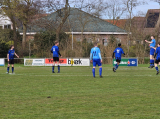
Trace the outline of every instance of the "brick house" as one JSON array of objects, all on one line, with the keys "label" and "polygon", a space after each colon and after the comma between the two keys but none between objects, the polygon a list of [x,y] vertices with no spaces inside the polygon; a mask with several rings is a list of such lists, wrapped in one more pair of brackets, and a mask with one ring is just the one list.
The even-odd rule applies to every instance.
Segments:
[{"label": "brick house", "polygon": [[[112,34],[117,40],[117,42],[121,42],[125,44],[126,44],[127,34],[127,32],[121,28],[106,21],[92,15],[76,8],[71,8],[70,10],[70,14],[65,23],[62,29],[62,31],[66,33],[71,35],[73,34],[75,40],[80,41],[85,38],[86,38],[88,42],[97,40],[100,44],[105,44],[103,45],[107,46],[109,41],[108,40]],[[57,11],[42,18],[34,21],[30,24],[27,30],[27,39],[34,39],[34,35],[39,32],[42,31],[51,30],[56,29],[56,25],[59,23],[60,19],[58,16],[58,12],[60,11]],[[22,30],[24,28],[20,27],[19,30],[22,36],[23,33]],[[63,8],[61,11],[63,16]]]}]

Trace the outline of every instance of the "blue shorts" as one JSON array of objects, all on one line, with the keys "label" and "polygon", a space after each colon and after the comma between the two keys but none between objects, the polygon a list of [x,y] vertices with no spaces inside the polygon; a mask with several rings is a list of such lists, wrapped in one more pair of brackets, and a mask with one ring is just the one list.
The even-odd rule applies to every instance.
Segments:
[{"label": "blue shorts", "polygon": [[151,48],[150,49],[150,55],[154,55],[155,51],[155,49]]},{"label": "blue shorts", "polygon": [[96,65],[101,66],[102,66],[101,60],[99,59],[93,59],[93,67],[96,67]]}]

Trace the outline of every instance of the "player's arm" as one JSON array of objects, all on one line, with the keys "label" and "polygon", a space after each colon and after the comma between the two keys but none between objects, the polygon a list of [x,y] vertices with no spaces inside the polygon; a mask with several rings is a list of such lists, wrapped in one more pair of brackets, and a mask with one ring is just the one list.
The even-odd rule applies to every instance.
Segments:
[{"label": "player's arm", "polygon": [[59,56],[63,57],[62,56],[60,52],[58,47],[58,52]]},{"label": "player's arm", "polygon": [[9,54],[8,52],[7,56],[8,62],[9,60]]},{"label": "player's arm", "polygon": [[154,58],[156,58],[157,54],[158,53],[155,53]]},{"label": "player's arm", "polygon": [[93,57],[92,51],[91,49],[90,56],[90,60],[92,63]]},{"label": "player's arm", "polygon": [[114,55],[115,53],[113,52],[112,57],[114,60]]},{"label": "player's arm", "polygon": [[155,59],[157,55],[157,49],[154,56]]},{"label": "player's arm", "polygon": [[115,49],[112,55],[113,60],[114,58],[114,54],[116,53],[116,49]]},{"label": "player's arm", "polygon": [[155,49],[156,51],[156,48],[151,46],[151,48]]},{"label": "player's arm", "polygon": [[15,52],[16,57],[19,58],[19,57]]},{"label": "player's arm", "polygon": [[51,53],[53,53],[53,48],[51,48]]},{"label": "player's arm", "polygon": [[62,57],[62,56],[58,50],[58,54]]},{"label": "player's arm", "polygon": [[125,54],[123,50],[122,48],[122,54],[126,55]]},{"label": "player's arm", "polygon": [[102,64],[102,59],[100,50],[99,48],[99,53],[98,54],[101,61]]},{"label": "player's arm", "polygon": [[150,44],[154,42],[150,41],[145,40],[145,42],[149,43]]}]

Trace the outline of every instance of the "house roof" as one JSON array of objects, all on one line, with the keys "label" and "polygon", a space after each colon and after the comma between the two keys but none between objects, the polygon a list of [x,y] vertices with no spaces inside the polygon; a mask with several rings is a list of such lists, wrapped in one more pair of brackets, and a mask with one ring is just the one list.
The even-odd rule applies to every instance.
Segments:
[{"label": "house roof", "polygon": [[135,27],[139,29],[145,28],[144,27],[146,21],[144,20],[147,18],[143,17],[133,17],[132,20],[132,22],[134,26]]},{"label": "house roof", "polygon": [[[76,8],[71,8],[70,10],[70,14],[65,23],[62,30],[65,32],[71,32],[73,29],[73,32],[124,32],[125,34],[125,30],[122,29],[106,21],[94,16],[90,14],[80,10]],[[54,29],[58,26],[60,19],[58,16],[58,12],[58,11],[51,14],[39,19],[35,21],[34,22],[27,31],[28,32],[38,32],[46,30],[50,29],[48,28]],[[61,12],[63,16],[63,8],[60,12]],[[22,32],[22,28],[18,30],[21,32]]]},{"label": "house roof", "polygon": [[121,28],[123,29],[125,26],[128,19],[124,19],[114,20],[114,21],[111,19],[107,19],[104,21],[106,21]]}]

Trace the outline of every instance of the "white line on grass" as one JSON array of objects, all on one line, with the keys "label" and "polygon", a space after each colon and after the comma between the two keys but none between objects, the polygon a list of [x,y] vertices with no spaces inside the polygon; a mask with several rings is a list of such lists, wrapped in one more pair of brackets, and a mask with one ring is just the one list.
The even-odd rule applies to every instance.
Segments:
[{"label": "white line on grass", "polygon": [[[38,76],[36,77],[42,76],[47,77],[45,76],[58,77],[65,77],[63,76],[73,77],[77,76],[82,77],[92,77],[92,75],[55,75],[57,74],[53,75],[44,75],[30,74],[10,74],[11,75],[25,76]],[[128,76],[127,77],[135,76],[133,77],[144,77],[148,76],[149,77],[154,77],[152,76],[157,77],[159,76],[156,75],[102,75],[106,77],[112,76],[116,77],[120,76],[124,77]],[[4,75],[8,75],[8,74],[2,73],[0,73],[0,74]],[[63,74],[63,73],[62,72],[62,74]],[[98,76],[98,75],[97,74],[97,76]]]}]

